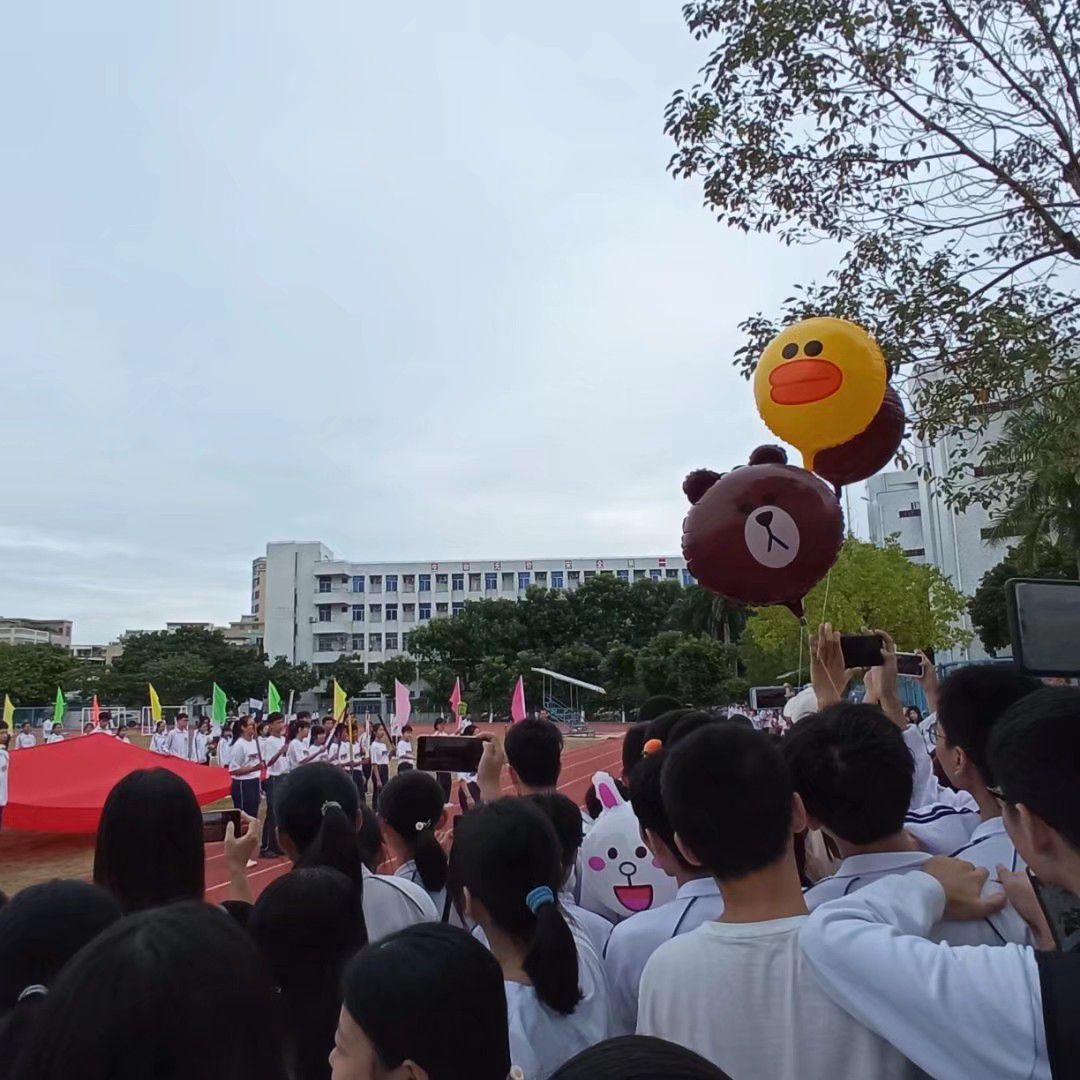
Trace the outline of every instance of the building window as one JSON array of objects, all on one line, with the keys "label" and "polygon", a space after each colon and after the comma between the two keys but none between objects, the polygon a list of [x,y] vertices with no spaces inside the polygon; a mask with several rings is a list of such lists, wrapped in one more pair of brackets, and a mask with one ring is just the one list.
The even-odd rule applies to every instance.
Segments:
[{"label": "building window", "polygon": [[528,571],[518,573],[518,590],[524,590],[529,587],[531,579],[531,575]]},{"label": "building window", "polygon": [[672,580],[678,580],[679,575],[679,571],[676,569],[672,569],[668,568],[670,569],[666,569],[665,574],[666,578]]},{"label": "building window", "polygon": [[406,574],[402,576],[402,588],[404,592],[409,593],[415,592],[415,574]]},{"label": "building window", "polygon": [[331,622],[332,605],[318,605],[318,618],[319,622]]},{"label": "building window", "polygon": [[398,575],[386,575],[385,582],[385,588],[386,592],[398,592]]},{"label": "building window", "polygon": [[898,513],[898,517],[902,519],[909,518],[916,518],[921,517],[921,508],[917,507],[913,507],[905,510],[900,510]]},{"label": "building window", "polygon": [[365,578],[361,575],[352,576],[352,592],[357,593],[364,593],[365,589]]},{"label": "building window", "polygon": [[453,591],[464,591],[465,585],[465,577],[463,573],[456,573],[452,575],[452,587]]},{"label": "building window", "polygon": [[645,579],[647,575],[647,571],[644,569],[635,569],[633,574],[634,580],[641,580]]},{"label": "building window", "polygon": [[347,639],[346,635],[334,634],[318,634],[316,637],[316,643],[317,651],[322,652],[326,652],[341,651],[347,648]]},{"label": "building window", "polygon": [[447,592],[448,580],[448,575],[440,573],[436,575],[436,592],[443,593]]},{"label": "building window", "polygon": [[486,591],[497,591],[498,587],[498,573],[488,572],[484,574],[485,588]]},{"label": "building window", "polygon": [[436,605],[436,616],[445,615],[448,613],[448,604],[444,602],[437,602]]},{"label": "building window", "polygon": [[418,606],[418,621],[425,621],[431,618],[431,603],[420,603]]},{"label": "building window", "polygon": [[620,581],[624,581],[628,582],[630,574],[629,570],[625,569],[621,569],[617,571],[617,576]]},{"label": "building window", "polygon": [[385,617],[386,621],[397,621],[398,617],[398,604],[386,604]]},{"label": "building window", "polygon": [[925,555],[925,548],[914,548],[912,549],[903,549],[903,554],[908,557],[920,557]]},{"label": "building window", "polygon": [[382,652],[382,635],[378,633],[369,634],[369,651],[376,652]]},{"label": "building window", "polygon": [[547,586],[547,572],[539,571],[535,572],[534,579],[536,584],[545,587]]},{"label": "building window", "polygon": [[453,602],[452,607],[452,615],[456,617],[457,615],[461,614],[464,609],[464,602]]},{"label": "building window", "polygon": [[411,622],[415,620],[415,611],[416,605],[412,603],[407,603],[402,606],[403,616],[403,621],[407,621]]},{"label": "building window", "polygon": [[696,584],[696,580],[688,569],[682,569],[682,580],[684,586],[691,586]]},{"label": "building window", "polygon": [[365,622],[365,607],[361,604],[356,604],[352,606],[352,621],[357,622]]},{"label": "building window", "polygon": [[431,574],[419,574],[419,585],[418,587],[420,592],[431,592]]},{"label": "building window", "polygon": [[656,581],[661,580],[662,576],[662,571],[659,569],[650,569],[649,573],[651,580]]},{"label": "building window", "polygon": [[318,577],[318,591],[321,593],[329,593],[331,590],[331,579],[328,577]]},{"label": "building window", "polygon": [[564,586],[564,575],[563,571],[551,571],[551,589],[562,589]]},{"label": "building window", "polygon": [[410,635],[407,633],[403,633],[401,639],[402,645],[402,649],[404,652],[408,652],[409,646],[409,641]]},{"label": "building window", "polygon": [[584,580],[589,580],[595,577],[596,572],[593,570],[587,570],[583,572]]},{"label": "building window", "polygon": [[386,636],[385,645],[387,650],[392,650],[396,651],[398,648],[398,633],[387,633]]},{"label": "building window", "polygon": [[574,570],[569,570],[567,573],[567,577],[570,584],[575,585],[579,583],[580,579],[580,571]]},{"label": "building window", "polygon": [[382,620],[382,604],[372,604],[369,608],[369,613],[370,621],[379,622]]},{"label": "building window", "polygon": [[502,591],[511,591],[514,587],[514,576],[513,572],[502,572]]},{"label": "building window", "polygon": [[469,573],[469,592],[477,592],[481,591],[481,573]]},{"label": "building window", "polygon": [[369,580],[370,586],[370,591],[374,593],[381,593],[382,591],[383,580],[381,575],[371,575]]},{"label": "building window", "polygon": [[365,638],[363,634],[352,634],[352,651],[364,651],[365,645]]}]

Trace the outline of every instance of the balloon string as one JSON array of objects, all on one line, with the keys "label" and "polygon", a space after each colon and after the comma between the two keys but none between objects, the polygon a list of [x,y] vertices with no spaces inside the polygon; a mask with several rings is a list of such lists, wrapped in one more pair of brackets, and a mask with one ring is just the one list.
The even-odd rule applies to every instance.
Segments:
[{"label": "balloon string", "polygon": [[798,672],[798,685],[801,690],[802,683],[803,643],[803,633],[807,626],[805,616],[799,620],[799,649]]},{"label": "balloon string", "polygon": [[826,616],[829,594],[829,590],[831,582],[831,575],[832,567],[830,567],[826,580],[826,587],[823,605],[823,609],[821,619],[822,624],[826,621]]}]

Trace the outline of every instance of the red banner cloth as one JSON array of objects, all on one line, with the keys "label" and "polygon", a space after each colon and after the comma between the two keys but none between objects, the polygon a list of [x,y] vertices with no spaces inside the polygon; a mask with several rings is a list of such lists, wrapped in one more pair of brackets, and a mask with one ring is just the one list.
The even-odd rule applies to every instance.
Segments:
[{"label": "red banner cloth", "polygon": [[191,786],[200,805],[212,803],[230,792],[230,776],[226,769],[201,765],[170,756],[150,752],[101,731],[54,743],[10,752],[9,801],[3,816],[4,827],[54,833],[92,833],[96,831],[106,798],[117,782],[133,771],[146,768],[164,768],[180,776]]}]

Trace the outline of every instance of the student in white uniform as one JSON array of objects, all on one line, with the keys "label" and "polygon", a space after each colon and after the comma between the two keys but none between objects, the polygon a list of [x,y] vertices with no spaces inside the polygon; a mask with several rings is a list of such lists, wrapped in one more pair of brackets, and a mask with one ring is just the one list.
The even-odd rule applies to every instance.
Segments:
[{"label": "student in white uniform", "polygon": [[639,985],[646,963],[658,947],[670,940],[722,915],[724,907],[717,882],[708,872],[689,863],[680,853],[662,801],[661,778],[664,756],[664,751],[650,755],[636,765],[630,773],[630,802],[639,825],[644,843],[661,869],[678,883],[678,891],[674,900],[632,915],[613,929],[603,956],[610,987],[615,1035],[630,1035],[636,1031]]},{"label": "student in white uniform", "polygon": [[[164,754],[167,753],[167,735],[165,721],[158,721],[155,725],[155,729],[151,737],[149,747],[151,752]],[[228,764],[224,762],[221,764]]]},{"label": "student in white uniform", "polygon": [[558,841],[551,824],[538,809],[522,799],[505,799],[481,805],[458,820],[452,852],[453,880],[462,886],[461,896],[467,915],[481,926],[503,974],[508,1010],[511,1057],[529,1080],[545,1078],[576,1053],[611,1036],[611,1020],[607,985],[601,962],[584,934],[574,934],[556,899],[564,874]]},{"label": "student in white uniform", "polygon": [[282,779],[276,795],[279,840],[286,855],[294,864],[331,866],[361,884],[363,910],[369,942],[374,942],[396,931],[417,923],[438,921],[439,916],[430,898],[422,888],[405,879],[373,874],[364,867],[356,832],[360,805],[355,786],[343,770],[324,762],[312,762],[289,773]]},{"label": "student in white uniform", "polygon": [[266,812],[263,828],[260,855],[265,858],[274,858],[282,856],[283,852],[278,844],[276,829],[275,798],[276,787],[287,771],[286,754],[286,741],[284,735],[284,720],[280,712],[273,712],[267,716],[267,735],[261,740],[260,753],[265,772],[262,788],[266,798]]},{"label": "student in white uniform", "polygon": [[24,723],[15,738],[14,749],[17,750],[31,748],[37,746],[37,741],[32,731],[29,723]]},{"label": "student in white uniform", "polygon": [[231,796],[234,806],[254,818],[258,817],[260,798],[260,774],[262,766],[255,734],[255,724],[250,716],[235,721],[228,751],[228,766],[232,780]]},{"label": "student in white uniform", "polygon": [[794,854],[794,836],[806,827],[806,816],[782,755],[769,736],[730,722],[705,726],[669,749],[662,773],[664,804],[684,857],[710,870],[719,882],[725,905],[723,916],[661,945],[646,964],[639,990],[638,1033],[660,1037],[692,1049],[734,1077],[800,1080],[808,1076],[833,1080],[891,1080],[915,1075],[909,1063],[893,1048],[834,1004],[814,979],[799,951],[798,936],[808,917]]},{"label": "student in white uniform", "polygon": [[415,768],[415,749],[411,738],[413,731],[411,725],[405,724],[395,745],[395,756],[397,763],[397,773],[408,771]]},{"label": "student in white uniform", "polygon": [[188,761],[198,761],[197,749],[195,741],[195,733],[190,727],[190,720],[186,713],[181,712],[177,714],[174,728],[165,736],[164,752],[172,756]]},{"label": "student in white uniform", "polygon": [[46,736],[44,741],[46,745],[65,741],[63,733],[59,729],[54,727]]},{"label": "student in white uniform", "polygon": [[304,762],[310,752],[310,743],[311,727],[309,719],[301,719],[299,716],[289,722],[287,729],[286,772],[290,772]]},{"label": "student in white uniform", "polygon": [[[917,871],[930,857],[902,827],[914,775],[909,752],[895,726],[874,706],[844,702],[803,719],[784,740],[783,751],[812,829],[821,829],[837,847],[844,859],[835,873],[810,887],[805,896],[808,909],[863,887],[882,876]],[[954,945],[1003,944],[1008,940],[1027,943],[1026,924],[1017,916],[1018,929],[999,928],[989,922],[946,922],[934,928],[933,939]]]},{"label": "student in white uniform", "polygon": [[372,805],[378,810],[381,793],[389,781],[389,770],[390,752],[386,730],[380,725],[371,735],[369,747],[372,781]]},{"label": "student in white uniform", "polygon": [[[960,860],[933,859],[918,873],[885,879],[857,893],[822,906],[810,918],[801,937],[802,948],[821,983],[839,1004],[885,1037],[933,1077],[993,1077],[997,1080],[1043,1080],[1080,1075],[1080,1044],[1076,1020],[1080,1007],[1080,952],[1038,951],[1014,944],[1000,948],[946,949],[924,940],[928,930],[945,913],[955,918],[984,918],[1001,899],[984,900],[982,890],[987,871]],[[1002,805],[1006,829],[1021,857],[1040,881],[1072,894],[1080,906],[1080,690],[1070,687],[1043,688],[1013,704],[992,728],[986,757]]]},{"label": "student in white uniform", "polygon": [[208,764],[209,760],[209,747],[211,738],[209,721],[203,719],[199,723],[194,736],[194,743],[195,755],[194,760],[201,764]]},{"label": "student in white uniform", "polygon": [[3,813],[8,801],[9,775],[10,757],[8,748],[10,735],[7,731],[0,731],[0,828],[2,828]]},{"label": "student in white uniform", "polygon": [[429,773],[414,770],[394,777],[387,786],[380,801],[379,814],[386,844],[399,864],[394,875],[424,887],[441,917],[447,906],[447,857],[437,838],[438,831],[446,826],[447,814],[440,785]]}]

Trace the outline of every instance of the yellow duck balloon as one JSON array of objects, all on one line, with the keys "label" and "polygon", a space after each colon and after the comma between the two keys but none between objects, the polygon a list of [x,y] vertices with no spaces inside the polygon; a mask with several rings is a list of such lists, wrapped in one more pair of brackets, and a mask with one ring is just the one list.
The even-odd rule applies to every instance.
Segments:
[{"label": "yellow duck balloon", "polygon": [[863,327],[835,317],[814,317],[785,328],[763,351],[755,372],[754,391],[759,413],[770,431],[802,452],[805,467],[839,486],[873,474],[893,456],[903,436],[904,416],[899,398],[888,384],[889,368],[879,345]]}]

